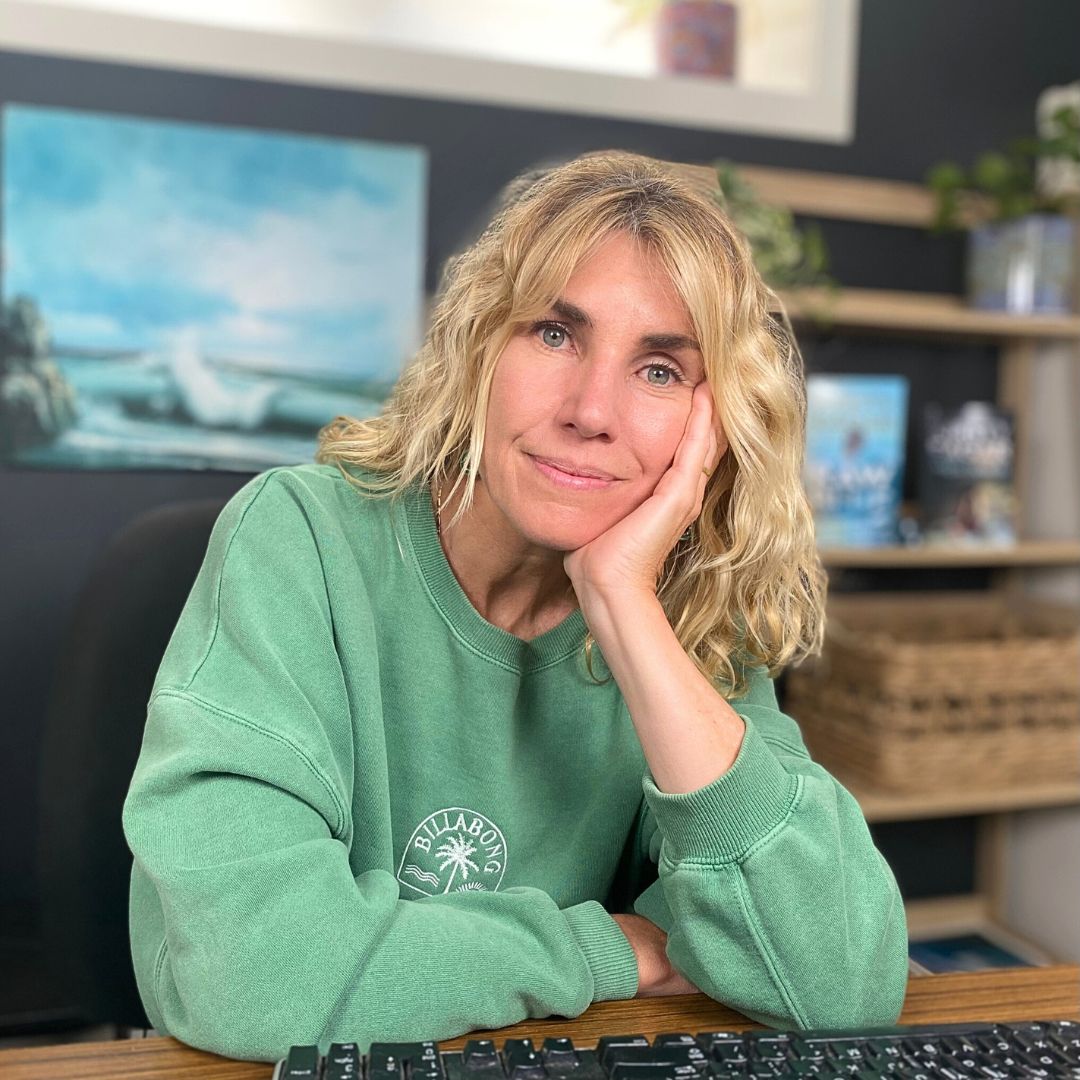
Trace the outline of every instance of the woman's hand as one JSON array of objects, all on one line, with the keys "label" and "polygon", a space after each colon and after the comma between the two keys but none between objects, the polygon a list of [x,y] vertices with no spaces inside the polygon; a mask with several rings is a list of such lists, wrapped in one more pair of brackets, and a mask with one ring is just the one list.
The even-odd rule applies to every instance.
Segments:
[{"label": "woman's hand", "polygon": [[695,387],[687,424],[671,465],[658,482],[651,496],[633,511],[595,539],[564,556],[564,566],[583,608],[590,592],[635,590],[655,594],[656,584],[665,561],[682,534],[700,514],[706,482],[727,446],[719,447],[711,391],[703,381]]},{"label": "woman's hand", "polygon": [[638,961],[639,983],[637,998],[699,993],[699,989],[673,968],[666,954],[667,934],[645,917],[634,914],[617,914],[612,916],[618,924],[633,948]]}]

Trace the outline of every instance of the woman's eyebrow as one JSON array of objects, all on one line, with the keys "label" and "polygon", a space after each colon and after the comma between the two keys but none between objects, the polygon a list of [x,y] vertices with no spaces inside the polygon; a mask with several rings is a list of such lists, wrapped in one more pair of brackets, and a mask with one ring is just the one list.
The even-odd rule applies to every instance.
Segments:
[{"label": "woman's eyebrow", "polygon": [[561,298],[557,298],[551,305],[551,309],[567,321],[588,328],[593,328],[593,323],[588,314],[575,305]]},{"label": "woman's eyebrow", "polygon": [[[689,349],[701,352],[700,345],[693,337],[672,332],[643,335],[639,340],[639,345],[643,348],[653,350],[666,350]],[[580,308],[566,300],[559,298],[551,304],[551,309],[568,322],[591,329],[594,325],[589,315]]]},{"label": "woman's eyebrow", "polygon": [[700,347],[696,340],[688,336],[675,333],[645,334],[638,340],[643,348],[655,350],[668,350],[689,349],[701,352]]}]

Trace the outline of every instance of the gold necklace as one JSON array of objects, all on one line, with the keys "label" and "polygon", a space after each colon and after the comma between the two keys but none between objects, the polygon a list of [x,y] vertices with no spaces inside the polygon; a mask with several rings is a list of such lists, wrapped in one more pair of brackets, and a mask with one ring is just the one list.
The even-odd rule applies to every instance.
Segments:
[{"label": "gold necklace", "polygon": [[438,483],[436,489],[436,517],[437,535],[440,539],[442,535],[442,521],[441,517],[442,509],[442,488],[441,483]]}]

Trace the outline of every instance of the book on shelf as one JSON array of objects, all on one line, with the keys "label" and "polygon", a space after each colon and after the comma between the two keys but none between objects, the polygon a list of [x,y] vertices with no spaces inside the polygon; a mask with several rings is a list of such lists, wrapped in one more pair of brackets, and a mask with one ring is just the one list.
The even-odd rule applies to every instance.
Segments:
[{"label": "book on shelf", "polygon": [[1048,963],[1049,959],[1041,950],[997,927],[985,926],[967,931],[909,941],[909,958],[927,973],[933,974],[960,971],[975,971],[993,968],[1035,966]]},{"label": "book on shelf", "polygon": [[931,402],[924,409],[921,454],[917,483],[921,507],[921,537],[924,543],[975,547],[1015,545],[1017,539],[1014,479],[1015,433],[1013,413],[987,402],[971,401],[951,410]]},{"label": "book on shelf", "polygon": [[904,454],[908,400],[908,381],[900,375],[813,374],[807,377],[807,425],[804,484],[814,515],[819,547],[873,547],[896,544],[905,458]]}]

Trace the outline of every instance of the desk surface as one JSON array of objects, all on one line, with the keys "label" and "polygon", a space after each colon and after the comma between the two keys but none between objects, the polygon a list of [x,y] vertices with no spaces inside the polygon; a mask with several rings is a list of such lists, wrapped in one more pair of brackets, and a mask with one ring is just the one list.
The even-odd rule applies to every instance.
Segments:
[{"label": "desk surface", "polygon": [[[1080,1020],[1080,965],[1064,965],[1040,968],[1022,968],[910,978],[901,1023],[1062,1019]],[[125,1041],[69,1044],[0,1051],[0,1074],[7,1080],[63,1080],[68,1077],[155,1080],[184,1076],[185,1080],[268,1080],[272,1067],[266,1064],[231,1061],[184,1046],[169,1037]],[[651,1038],[660,1032],[681,1031],[696,1032],[724,1028],[745,1029],[756,1026],[734,1011],[700,994],[686,996],[597,1003],[576,1019],[529,1020],[497,1031],[495,1038],[569,1035],[580,1045],[591,1046],[605,1033],[641,1033]],[[443,1050],[460,1049],[476,1032],[440,1043]]]}]

